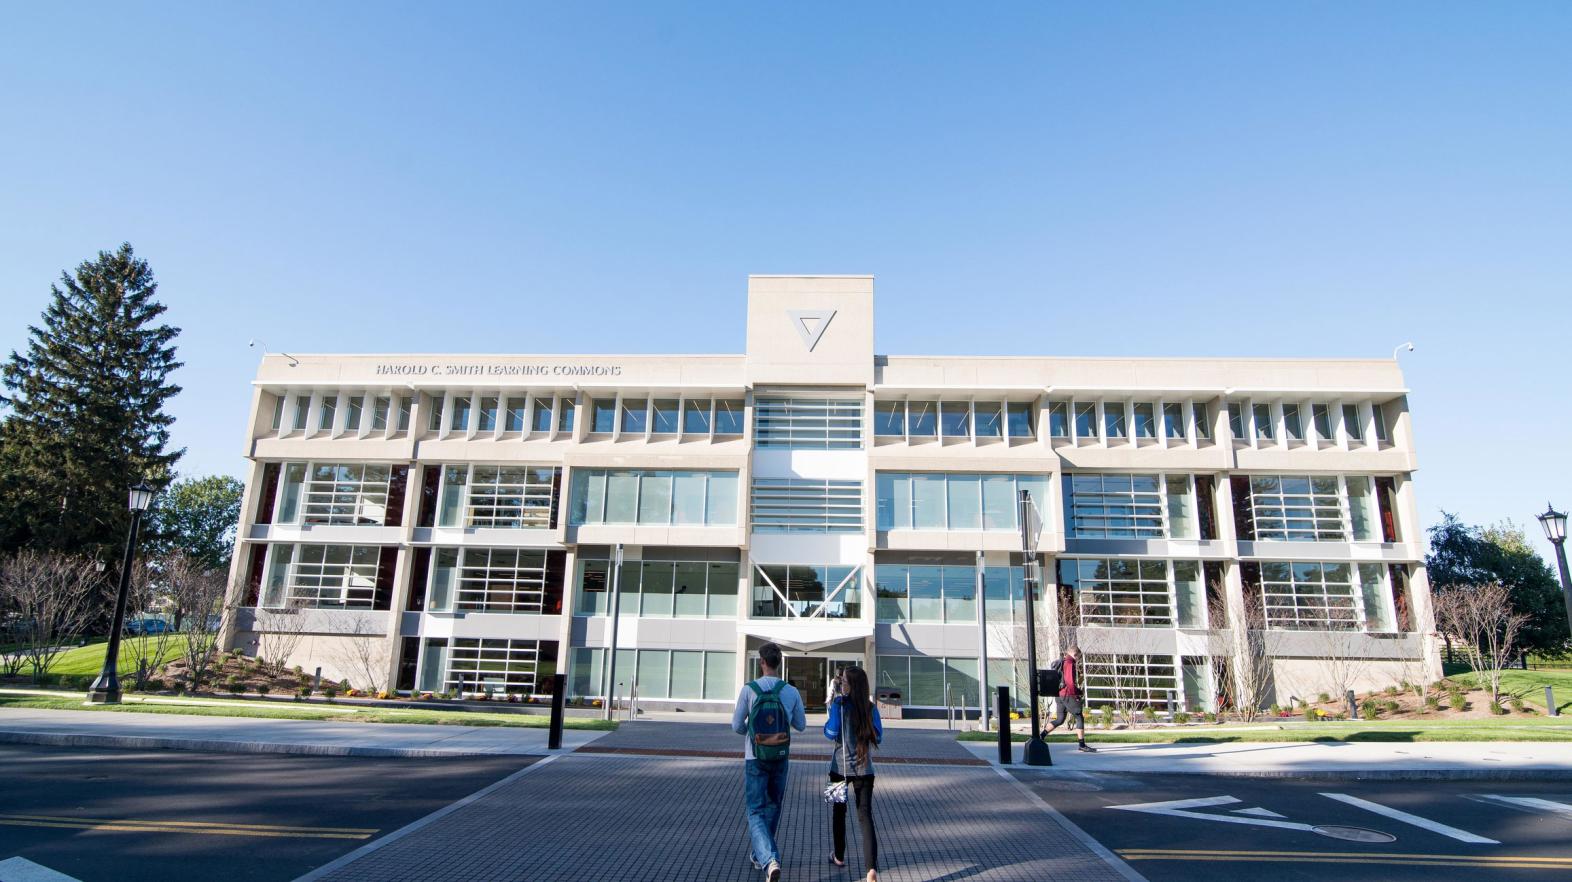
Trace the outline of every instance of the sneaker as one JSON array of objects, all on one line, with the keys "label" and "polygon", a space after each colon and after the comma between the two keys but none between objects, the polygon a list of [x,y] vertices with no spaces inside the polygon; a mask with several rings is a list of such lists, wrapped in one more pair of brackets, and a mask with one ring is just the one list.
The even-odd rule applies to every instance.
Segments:
[{"label": "sneaker", "polygon": [[778,862],[771,861],[766,870],[766,882],[780,882],[781,874],[781,868]]},{"label": "sneaker", "polygon": [[1093,753],[1098,751],[1083,742],[1078,744],[1078,751],[1082,752]]}]

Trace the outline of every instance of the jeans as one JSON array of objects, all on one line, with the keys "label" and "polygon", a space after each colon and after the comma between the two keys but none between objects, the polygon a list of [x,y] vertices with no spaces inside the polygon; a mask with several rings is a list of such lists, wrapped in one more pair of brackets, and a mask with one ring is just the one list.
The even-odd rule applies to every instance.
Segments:
[{"label": "jeans", "polygon": [[775,835],[779,825],[782,801],[786,790],[789,759],[766,761],[750,759],[745,761],[745,792],[748,828],[751,844],[753,859],[762,866],[766,866],[772,861],[779,861],[780,857],[775,840]]},{"label": "jeans", "polygon": [[[873,775],[845,778],[832,770],[829,776],[832,782],[844,780],[848,781],[849,796],[854,798],[861,835],[862,848],[866,869],[877,870],[877,841],[872,812],[874,779]],[[847,803],[834,803],[832,811],[832,827],[834,856],[844,861],[846,848],[846,825]]]}]

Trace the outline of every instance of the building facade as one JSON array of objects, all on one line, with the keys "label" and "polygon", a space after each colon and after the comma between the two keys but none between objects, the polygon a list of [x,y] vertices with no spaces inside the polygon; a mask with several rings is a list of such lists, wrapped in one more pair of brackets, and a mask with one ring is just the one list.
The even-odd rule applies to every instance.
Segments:
[{"label": "building facade", "polygon": [[986,683],[1024,693],[1025,582],[1019,497],[1028,494],[1044,586],[1036,606],[1041,664],[1071,641],[1084,648],[1090,703],[1215,709],[1440,676],[1412,479],[1416,465],[1406,391],[1395,360],[1325,360],[884,356],[873,352],[873,279],[866,276],[750,276],[745,354],[684,356],[265,355],[254,384],[247,447],[250,468],[232,580],[235,609],[225,643],[371,690],[543,697],[560,671],[572,698],[636,697],[642,709],[727,710],[766,640],[787,649],[787,677],[817,706],[838,666],[860,664],[915,715],[977,705]]}]

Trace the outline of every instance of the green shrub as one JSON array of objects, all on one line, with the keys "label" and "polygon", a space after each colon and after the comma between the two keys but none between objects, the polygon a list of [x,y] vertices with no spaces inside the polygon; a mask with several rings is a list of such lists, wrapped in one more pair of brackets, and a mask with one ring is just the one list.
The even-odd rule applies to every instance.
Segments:
[{"label": "green shrub", "polygon": [[1326,692],[1320,692],[1317,696],[1317,702],[1324,704],[1330,702],[1330,695]]},{"label": "green shrub", "polygon": [[1493,715],[1504,715],[1508,712],[1506,708],[1502,706],[1499,702],[1493,701],[1489,704],[1489,712]]},{"label": "green shrub", "polygon": [[1111,729],[1114,721],[1114,712],[1111,706],[1105,705],[1097,711],[1099,725],[1105,729]]},{"label": "green shrub", "polygon": [[1424,697],[1424,708],[1429,711],[1438,711],[1440,708],[1440,701],[1438,697],[1434,695]]},{"label": "green shrub", "polygon": [[1509,698],[1509,703],[1512,710],[1521,713],[1525,710],[1523,697],[1518,695],[1514,695]]},{"label": "green shrub", "polygon": [[271,690],[271,686],[266,683],[260,683],[255,688],[259,696],[265,696],[269,694]]},{"label": "green shrub", "polygon": [[1378,719],[1382,708],[1372,699],[1366,699],[1360,704],[1359,709],[1360,717],[1365,720],[1370,721]]},{"label": "green shrub", "polygon": [[1400,709],[1400,704],[1394,700],[1388,700],[1381,703],[1386,713],[1397,713]]},{"label": "green shrub", "polygon": [[1461,711],[1465,710],[1467,703],[1465,696],[1460,692],[1450,692],[1448,700],[1449,706],[1455,711]]},{"label": "green shrub", "polygon": [[1395,696],[1399,693],[1398,686],[1389,686],[1385,688],[1384,693],[1389,696]]},{"label": "green shrub", "polygon": [[1173,717],[1173,722],[1180,725],[1184,725],[1189,723],[1191,719],[1190,713],[1180,710],[1182,711],[1176,711]]},{"label": "green shrub", "polygon": [[1280,705],[1274,702],[1274,703],[1270,705],[1270,712],[1272,716],[1280,716],[1282,709]]},{"label": "green shrub", "polygon": [[1152,707],[1148,706],[1143,709],[1142,714],[1144,720],[1149,723],[1154,723],[1157,718],[1157,711]]},{"label": "green shrub", "polygon": [[1203,720],[1207,723],[1214,724],[1218,721],[1218,715],[1213,712],[1207,712],[1202,715]]}]

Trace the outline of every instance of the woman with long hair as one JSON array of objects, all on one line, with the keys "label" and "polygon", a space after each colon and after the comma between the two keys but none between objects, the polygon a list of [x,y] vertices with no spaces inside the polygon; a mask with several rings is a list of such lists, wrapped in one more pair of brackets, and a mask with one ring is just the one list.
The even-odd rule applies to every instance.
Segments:
[{"label": "woman with long hair", "polygon": [[[829,775],[832,784],[844,781],[855,798],[868,882],[878,882],[877,861],[877,844],[872,811],[874,772],[871,752],[882,740],[882,722],[876,706],[872,702],[867,674],[861,667],[851,666],[842,670],[834,680],[832,701],[823,734],[835,744]],[[833,804],[832,826],[834,850],[830,860],[836,866],[845,866],[847,802],[841,801]]]}]

